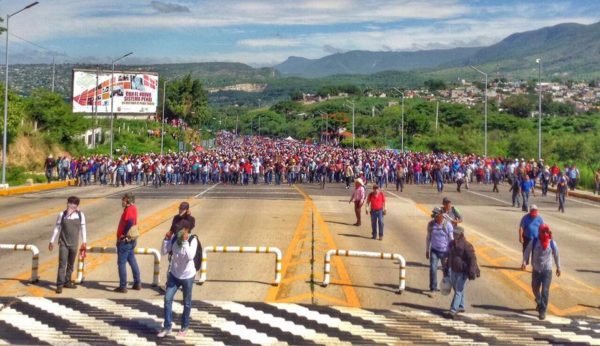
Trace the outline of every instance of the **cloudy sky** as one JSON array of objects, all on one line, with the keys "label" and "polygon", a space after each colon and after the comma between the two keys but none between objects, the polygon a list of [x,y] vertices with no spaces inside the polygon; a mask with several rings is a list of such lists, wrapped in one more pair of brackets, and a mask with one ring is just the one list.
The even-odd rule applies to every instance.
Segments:
[{"label": "cloudy sky", "polygon": [[[600,0],[398,0],[392,1],[374,0],[76,0],[39,0],[39,4],[10,19],[10,44],[11,62],[51,62],[51,54],[43,48],[57,52],[57,62],[76,62],[109,63],[112,59],[130,51],[135,53],[123,63],[155,63],[221,61],[236,61],[258,66],[267,66],[283,62],[289,55],[316,58],[334,53],[357,49],[379,51],[413,50],[488,45],[497,42],[511,34],[566,22],[589,24],[600,21]],[[28,5],[32,0],[0,0],[0,15],[4,17]],[[4,36],[0,42],[0,52],[4,57]]]}]

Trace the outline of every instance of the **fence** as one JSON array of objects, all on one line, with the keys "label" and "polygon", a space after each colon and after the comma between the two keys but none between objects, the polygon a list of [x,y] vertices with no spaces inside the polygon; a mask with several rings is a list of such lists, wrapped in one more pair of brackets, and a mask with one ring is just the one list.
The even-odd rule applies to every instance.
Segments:
[{"label": "fence", "polygon": [[405,288],[405,277],[406,263],[404,257],[399,254],[393,253],[386,253],[370,252],[347,250],[331,249],[326,252],[324,263],[324,278],[322,286],[326,287],[330,281],[330,268],[331,256],[335,255],[340,256],[357,257],[361,257],[385,259],[399,260],[400,264],[399,279],[399,286],[397,292],[400,295]]},{"label": "fence", "polygon": [[32,272],[30,282],[35,283],[39,281],[38,271],[39,253],[39,249],[35,245],[25,244],[0,244],[0,250],[26,251],[32,251]]},{"label": "fence", "polygon": [[198,283],[203,284],[207,278],[207,252],[228,253],[274,253],[276,256],[276,263],[275,280],[271,285],[278,286],[281,280],[282,253],[277,247],[267,247],[263,246],[259,247],[250,247],[228,246],[208,246],[203,248],[201,267],[201,275]]},{"label": "fence", "polygon": [[[134,251],[135,254],[139,254],[154,255],[153,281],[152,286],[159,286],[160,266],[160,262],[161,256],[159,251],[155,249],[151,248],[135,248]],[[87,247],[86,249],[87,253],[117,253],[117,249],[114,247]],[[78,267],[78,273],[76,281],[77,283],[81,283],[84,281],[85,259],[81,255],[81,251],[80,253]]]}]

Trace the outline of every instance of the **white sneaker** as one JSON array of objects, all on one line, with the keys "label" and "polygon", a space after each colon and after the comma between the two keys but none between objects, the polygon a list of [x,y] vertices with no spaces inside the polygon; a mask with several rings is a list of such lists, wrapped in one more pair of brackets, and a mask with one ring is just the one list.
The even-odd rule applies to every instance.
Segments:
[{"label": "white sneaker", "polygon": [[168,335],[170,335],[172,334],[172,330],[171,329],[163,328],[157,335],[158,338],[163,338]]}]

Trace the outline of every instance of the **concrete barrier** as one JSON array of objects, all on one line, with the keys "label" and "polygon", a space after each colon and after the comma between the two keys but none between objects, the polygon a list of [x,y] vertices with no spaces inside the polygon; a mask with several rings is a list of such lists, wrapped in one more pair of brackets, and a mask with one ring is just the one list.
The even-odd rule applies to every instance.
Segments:
[{"label": "concrete barrier", "polygon": [[274,253],[276,256],[276,262],[275,279],[272,285],[276,286],[280,284],[281,280],[282,253],[281,250],[275,247],[268,247],[264,246],[256,247],[223,246],[222,246],[207,246],[203,248],[201,267],[201,275],[198,283],[203,284],[207,278],[207,252],[228,253]]},{"label": "concrete barrier", "polygon": [[39,281],[38,271],[39,255],[39,249],[35,245],[25,244],[0,244],[0,250],[26,251],[32,251],[32,272],[30,282],[35,283]]},{"label": "concrete barrier", "polygon": [[[137,254],[154,255],[154,260],[153,279],[152,286],[156,287],[159,285],[160,267],[160,263],[161,257],[160,253],[157,249],[149,248],[135,248],[133,253]],[[80,284],[84,281],[85,269],[85,259],[81,255],[81,249],[79,257],[76,283]],[[87,247],[86,250],[87,253],[117,253],[116,247]]]},{"label": "concrete barrier", "polygon": [[49,183],[36,184],[28,186],[22,186],[10,187],[6,189],[0,189],[0,196],[6,196],[22,194],[42,191],[56,189],[65,187],[70,186],[76,186],[76,182],[75,178],[70,180],[53,182],[48,184]]},{"label": "concrete barrier", "polygon": [[371,252],[349,250],[331,249],[326,252],[324,263],[324,279],[322,285],[324,287],[328,286],[330,279],[330,264],[332,255],[354,257],[364,257],[371,258],[399,260],[399,285],[396,294],[401,294],[405,289],[405,278],[406,262],[403,256],[395,253]]}]

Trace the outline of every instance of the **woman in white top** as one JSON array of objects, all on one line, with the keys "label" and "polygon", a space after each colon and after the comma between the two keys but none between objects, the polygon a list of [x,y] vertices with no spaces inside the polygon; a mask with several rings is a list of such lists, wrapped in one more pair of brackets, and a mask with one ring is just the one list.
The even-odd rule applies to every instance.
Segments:
[{"label": "woman in white top", "polygon": [[161,252],[164,255],[171,253],[171,262],[166,287],[166,291],[164,299],[164,323],[163,328],[157,335],[161,338],[171,334],[172,326],[172,306],[174,295],[181,286],[183,293],[183,303],[184,307],[182,318],[181,330],[178,332],[178,336],[185,336],[190,322],[190,315],[192,299],[192,292],[196,270],[194,262],[194,256],[199,245],[197,236],[190,236],[190,231],[191,225],[187,220],[183,220],[177,224],[173,233],[170,231],[166,233],[163,243]]}]

